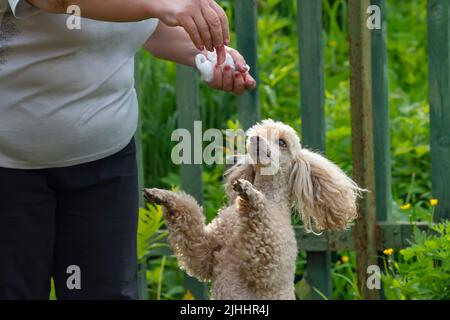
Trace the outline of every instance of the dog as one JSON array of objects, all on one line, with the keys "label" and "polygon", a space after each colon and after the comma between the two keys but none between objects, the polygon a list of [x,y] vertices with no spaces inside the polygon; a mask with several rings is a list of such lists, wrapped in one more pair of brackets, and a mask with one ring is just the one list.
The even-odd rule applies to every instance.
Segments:
[{"label": "dog", "polygon": [[144,189],[144,196],[150,202],[163,206],[165,219],[169,230],[169,241],[182,269],[203,282],[211,282],[211,298],[219,300],[256,300],[295,299],[294,281],[297,253],[297,245],[292,222],[292,208],[296,205],[301,215],[306,231],[315,233],[331,229],[344,230],[357,216],[356,202],[362,191],[339,167],[319,154],[303,148],[294,129],[280,122],[265,120],[251,128],[247,133],[247,154],[241,156],[239,161],[225,173],[225,188],[230,204],[221,209],[215,219],[207,226],[201,208],[194,198],[183,192],[175,192],[157,189]]}]

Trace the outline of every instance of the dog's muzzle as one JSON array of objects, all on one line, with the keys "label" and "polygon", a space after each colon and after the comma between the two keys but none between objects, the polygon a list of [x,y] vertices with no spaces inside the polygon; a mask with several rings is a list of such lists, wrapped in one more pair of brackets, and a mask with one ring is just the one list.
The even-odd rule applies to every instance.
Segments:
[{"label": "dog's muzzle", "polygon": [[256,164],[269,165],[271,161],[270,162],[271,156],[271,151],[269,146],[265,138],[258,136],[253,136],[248,139],[250,140],[249,141],[248,152],[250,156],[256,163]]}]

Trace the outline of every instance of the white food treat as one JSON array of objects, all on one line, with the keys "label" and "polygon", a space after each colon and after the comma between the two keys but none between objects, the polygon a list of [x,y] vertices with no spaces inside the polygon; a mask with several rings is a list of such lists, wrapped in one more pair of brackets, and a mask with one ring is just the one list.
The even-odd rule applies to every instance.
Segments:
[{"label": "white food treat", "polygon": [[[198,54],[196,57],[196,66],[201,74],[204,81],[209,83],[213,81],[214,77],[214,68],[217,62],[217,54],[214,50],[214,52],[207,52],[206,56],[203,54]],[[231,55],[227,53],[225,62],[221,65],[222,71],[226,65],[230,66],[233,71],[237,70],[236,69],[235,63]],[[250,68],[247,64],[247,69],[249,72]]]},{"label": "white food treat", "polygon": [[212,82],[214,78],[214,69],[215,63],[212,62],[208,60],[206,56],[202,54],[198,54],[196,57],[196,66],[200,73],[201,73],[202,77],[205,82]]},{"label": "white food treat", "polygon": [[217,56],[216,51],[211,52],[209,51],[208,50],[206,56],[208,60],[214,63],[214,64],[217,63]]}]

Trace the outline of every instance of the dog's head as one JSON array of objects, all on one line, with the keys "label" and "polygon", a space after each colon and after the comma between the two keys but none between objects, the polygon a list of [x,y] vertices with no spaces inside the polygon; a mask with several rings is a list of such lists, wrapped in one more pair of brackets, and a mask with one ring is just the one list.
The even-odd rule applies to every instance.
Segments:
[{"label": "dog's head", "polygon": [[269,120],[265,120],[251,128],[247,133],[247,155],[240,157],[238,163],[226,173],[227,182],[226,187],[228,194],[232,194],[232,184],[238,179],[245,179],[253,183],[257,176],[272,176],[274,179],[264,179],[264,181],[277,181],[278,186],[283,185],[287,187],[286,191],[274,188],[273,192],[287,192],[292,205],[298,205],[305,227],[307,231],[331,229],[345,229],[350,221],[357,217],[356,200],[363,190],[358,187],[339,167],[319,154],[303,148],[294,129],[282,123]]}]

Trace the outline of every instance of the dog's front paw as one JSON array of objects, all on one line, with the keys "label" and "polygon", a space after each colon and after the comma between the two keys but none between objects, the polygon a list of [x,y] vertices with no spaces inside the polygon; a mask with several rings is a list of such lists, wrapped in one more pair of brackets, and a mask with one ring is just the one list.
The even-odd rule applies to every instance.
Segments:
[{"label": "dog's front paw", "polygon": [[158,205],[162,205],[165,204],[166,201],[165,196],[165,192],[166,191],[154,188],[152,189],[144,189],[144,197],[149,203],[153,203]]},{"label": "dog's front paw", "polygon": [[252,190],[253,190],[253,186],[249,181],[242,179],[237,179],[233,184],[233,189],[238,195],[247,200],[249,199],[249,195]]}]

